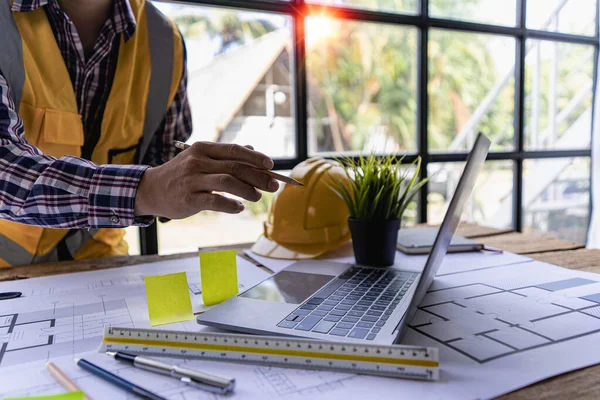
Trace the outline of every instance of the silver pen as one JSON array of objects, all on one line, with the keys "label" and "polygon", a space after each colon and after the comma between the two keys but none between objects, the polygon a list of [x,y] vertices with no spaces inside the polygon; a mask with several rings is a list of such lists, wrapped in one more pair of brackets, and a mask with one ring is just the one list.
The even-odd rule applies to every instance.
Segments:
[{"label": "silver pen", "polygon": [[129,363],[137,368],[173,377],[188,385],[211,392],[221,394],[226,394],[233,391],[235,384],[235,379],[231,378],[207,373],[176,365],[170,365],[155,359],[122,352],[106,352],[117,360]]}]

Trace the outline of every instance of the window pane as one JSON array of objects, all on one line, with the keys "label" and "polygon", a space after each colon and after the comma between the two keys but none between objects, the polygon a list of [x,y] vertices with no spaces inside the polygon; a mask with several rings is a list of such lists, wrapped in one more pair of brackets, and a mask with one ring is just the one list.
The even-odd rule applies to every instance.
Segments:
[{"label": "window pane", "polygon": [[263,223],[266,219],[269,205],[274,194],[263,193],[263,198],[257,203],[242,201],[246,209],[240,214],[235,215],[213,212],[202,212],[192,217],[182,220],[173,220],[166,223],[158,223],[159,255],[198,251],[198,247],[223,246],[242,243],[253,243],[263,231]]},{"label": "window pane", "polygon": [[309,153],[363,151],[380,153],[387,152],[416,152],[416,64],[417,30],[411,27],[344,21],[326,17],[307,17],[306,22],[306,36],[308,83],[309,135],[308,139]]},{"label": "window pane", "polygon": [[[413,198],[413,199],[408,205],[404,213],[401,218],[401,227],[410,227],[415,226],[418,222],[418,213],[419,205],[421,204],[420,199],[420,193],[417,193]],[[416,168],[415,168],[409,164],[402,165],[402,170],[406,173],[409,178],[415,174]]]},{"label": "window pane", "polygon": [[430,149],[434,151],[453,152],[466,152],[470,150],[479,131],[484,132],[493,140],[491,151],[513,150],[513,135],[515,40],[507,37],[442,30],[431,30],[429,45],[429,125],[428,129]]},{"label": "window pane", "polygon": [[292,51],[292,21],[290,17],[271,13],[263,13],[185,4],[155,3],[161,10],[175,21],[186,40],[188,68],[189,72],[188,93],[192,110],[194,130],[189,143],[202,140],[234,143],[250,145],[274,158],[288,158],[296,155],[295,136],[293,78],[291,57]]},{"label": "window pane", "polygon": [[500,1],[496,0],[429,0],[429,14],[433,17],[453,19],[481,23],[514,26],[516,22],[516,0],[504,0]]},{"label": "window pane", "polygon": [[125,240],[129,246],[129,250],[128,254],[133,256],[134,255],[141,255],[140,249],[139,234],[139,227],[135,226],[131,226],[125,229],[126,234],[125,235]]},{"label": "window pane", "polygon": [[419,198],[418,200],[419,195],[415,196],[416,200],[413,200],[407,207],[401,219],[401,227],[411,227],[415,226],[418,222],[418,209],[420,202]]},{"label": "window pane", "polygon": [[550,234],[560,238],[580,243],[585,243],[587,234],[589,217],[590,183],[590,158],[560,158],[556,159],[530,160],[524,161],[524,188],[523,195],[524,231],[535,231],[546,234]]},{"label": "window pane", "polygon": [[417,8],[418,0],[306,0],[307,3],[317,3],[337,6],[377,10],[400,13],[415,14],[418,12]]},{"label": "window pane", "polygon": [[[513,161],[488,161],[481,172],[476,183],[473,196],[467,204],[461,220],[497,228],[512,228],[513,192]],[[433,224],[441,224],[462,173],[465,163],[433,163],[428,165],[428,173],[430,177],[428,203],[428,223]]]},{"label": "window pane", "polygon": [[592,99],[594,56],[594,47],[590,46],[547,41],[527,40],[526,74],[525,123],[526,148],[532,150],[590,148],[592,116]]},{"label": "window pane", "polygon": [[585,35],[593,36],[595,31],[596,17],[596,6],[597,0],[527,0],[527,28],[533,29]]}]

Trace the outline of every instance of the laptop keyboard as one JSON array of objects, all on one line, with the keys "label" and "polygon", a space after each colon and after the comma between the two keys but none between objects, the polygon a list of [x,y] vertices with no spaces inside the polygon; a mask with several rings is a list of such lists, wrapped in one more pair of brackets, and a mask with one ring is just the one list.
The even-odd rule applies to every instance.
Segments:
[{"label": "laptop keyboard", "polygon": [[278,327],[359,339],[374,340],[414,281],[418,274],[405,271],[372,269],[353,266],[331,282],[301,305],[277,325]]}]

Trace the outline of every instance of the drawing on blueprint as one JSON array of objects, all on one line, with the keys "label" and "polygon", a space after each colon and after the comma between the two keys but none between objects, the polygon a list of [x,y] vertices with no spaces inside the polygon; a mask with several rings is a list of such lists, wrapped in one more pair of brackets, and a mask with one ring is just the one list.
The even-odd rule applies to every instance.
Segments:
[{"label": "drawing on blueprint", "polygon": [[[94,349],[98,344],[98,337],[103,336],[104,325],[133,326],[133,322],[125,300],[118,300],[104,301],[104,296],[98,296],[101,301],[84,305],[58,306],[58,302],[52,302],[54,307],[46,310],[0,315],[0,366],[7,366],[32,361],[71,354]],[[45,347],[47,351],[39,351]]]},{"label": "drawing on blueprint", "polygon": [[345,381],[355,378],[356,375],[323,371],[280,368],[270,367],[255,367],[254,373],[259,385],[265,393],[279,397],[287,396],[295,394],[304,396],[309,395],[317,395],[334,391],[343,387]]},{"label": "drawing on blueprint", "polygon": [[[140,274],[139,275],[127,276],[109,279],[104,279],[80,285],[76,287],[59,288],[49,287],[42,289],[35,288],[28,292],[23,293],[25,297],[44,296],[52,295],[71,294],[69,295],[87,293],[90,291],[119,289],[123,286],[144,286],[144,275]],[[201,293],[200,284],[190,283],[189,285],[190,292],[196,295]]]},{"label": "drawing on blueprint", "polygon": [[[260,399],[273,399],[305,397],[319,398],[323,395],[345,389],[350,380],[360,378],[356,375],[340,373],[245,365],[193,360],[167,359],[167,362],[184,365],[191,368],[208,369],[217,373],[235,375],[238,380],[238,390],[245,394],[243,398]],[[98,353],[86,353],[85,358],[109,370],[117,375],[134,382],[144,382],[144,386],[160,395],[170,399],[193,400],[216,400],[230,397],[200,391],[170,378],[157,377],[150,381],[147,372],[116,361]],[[0,386],[0,397],[23,395],[31,396],[60,391],[61,387],[49,376],[42,372],[37,380],[24,390],[13,387]],[[63,357],[55,360],[56,364],[68,374],[73,381],[81,387],[92,388],[91,393],[105,391],[106,387],[94,389],[95,385],[100,384],[95,377],[75,366],[70,358]],[[7,373],[16,375],[23,372],[23,365]],[[124,391],[122,396],[109,398],[128,398]],[[114,392],[105,392],[106,397]]]},{"label": "drawing on blueprint", "polygon": [[559,291],[597,283],[599,282],[581,278],[572,278],[549,283],[528,285],[510,289],[497,287],[488,283],[473,283],[460,286],[448,287],[428,292],[410,326],[419,333],[447,346],[479,363],[484,363],[517,353],[600,332],[600,293],[578,297],[568,297]]}]

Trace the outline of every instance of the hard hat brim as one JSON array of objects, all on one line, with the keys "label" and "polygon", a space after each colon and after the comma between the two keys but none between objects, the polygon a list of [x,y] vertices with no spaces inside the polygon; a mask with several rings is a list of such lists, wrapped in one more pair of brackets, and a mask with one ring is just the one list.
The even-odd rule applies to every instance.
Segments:
[{"label": "hard hat brim", "polygon": [[350,239],[350,234],[335,243],[323,243],[306,245],[294,244],[281,244],[271,240],[262,235],[261,235],[251,249],[255,253],[261,256],[278,259],[298,260],[315,258],[337,247]]}]

